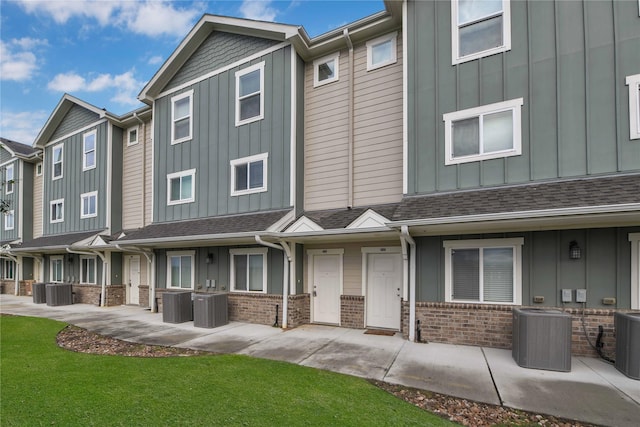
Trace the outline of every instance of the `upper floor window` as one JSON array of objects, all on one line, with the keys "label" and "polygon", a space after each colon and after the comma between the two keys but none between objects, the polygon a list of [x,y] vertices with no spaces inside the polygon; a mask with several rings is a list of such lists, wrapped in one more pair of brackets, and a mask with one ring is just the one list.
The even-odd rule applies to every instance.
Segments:
[{"label": "upper floor window", "polygon": [[60,144],[52,147],[52,178],[53,180],[57,179],[62,178],[63,174],[63,151],[64,145]]},{"label": "upper floor window", "polygon": [[391,64],[396,63],[397,59],[396,50],[397,41],[396,43],[397,33],[393,33],[371,40],[367,41],[366,45],[367,47],[367,70],[372,70]]},{"label": "upper floor window", "polygon": [[313,61],[314,73],[314,87],[320,86],[338,80],[339,70],[339,52]]},{"label": "upper floor window", "polygon": [[450,302],[469,302],[515,304],[521,304],[522,297],[521,292],[522,282],[521,249],[524,242],[523,238],[513,238],[509,239],[464,240],[445,241],[443,246],[445,250],[445,301]]},{"label": "upper floor window", "polygon": [[83,135],[83,170],[87,170],[92,169],[96,167],[96,131],[94,130]]},{"label": "upper floor window", "polygon": [[188,251],[184,252],[167,252],[167,288],[193,289],[194,279],[194,251]]},{"label": "upper floor window", "polygon": [[5,230],[13,230],[15,225],[15,210],[11,210],[5,213],[5,219],[4,226]]},{"label": "upper floor window", "polygon": [[451,2],[452,8],[452,64],[456,64],[510,50],[511,46],[510,17],[510,0],[455,0]]},{"label": "upper floor window", "polygon": [[513,100],[492,104],[445,114],[442,116],[445,123],[445,164],[449,165],[496,158],[521,155],[521,107],[523,103],[523,97]]},{"label": "upper floor window", "polygon": [[89,218],[97,216],[97,191],[92,192],[81,194],[81,218]]},{"label": "upper floor window", "polygon": [[257,64],[241,70],[235,73],[236,81],[236,118],[235,122],[236,126],[241,125],[262,119],[264,117],[263,112],[264,99],[263,95],[264,89],[264,68],[265,62]]},{"label": "upper floor window", "polygon": [[36,164],[36,176],[41,176],[42,174],[43,167],[42,162],[40,162]]},{"label": "upper floor window", "polygon": [[2,262],[2,279],[13,279],[15,278],[14,273],[15,275],[15,264],[13,260],[7,259],[3,259]]},{"label": "upper floor window", "polygon": [[168,205],[172,205],[193,202],[195,199],[195,176],[196,170],[194,169],[173,173],[167,175],[167,201]]},{"label": "upper floor window", "polygon": [[54,200],[50,202],[50,222],[53,223],[64,222],[64,199],[57,199],[59,200]]},{"label": "upper floor window", "polygon": [[61,256],[50,257],[50,282],[63,282],[63,270],[64,258]]},{"label": "upper floor window", "polygon": [[184,93],[171,98],[172,117],[171,140],[171,144],[177,144],[191,139],[193,126],[192,120],[193,110],[193,90]]},{"label": "upper floor window", "polygon": [[15,180],[14,166],[12,163],[11,165],[7,165],[5,171],[5,188],[6,194],[10,194],[14,192]]},{"label": "upper floor window", "polygon": [[85,284],[96,284],[96,257],[92,256],[80,256],[80,283]]},{"label": "upper floor window", "polygon": [[629,110],[630,132],[630,139],[640,139],[640,74],[628,76],[626,79],[626,83],[629,87]]},{"label": "upper floor window", "polygon": [[231,261],[231,291],[266,293],[267,273],[267,256],[268,250],[265,248],[249,248],[245,249],[230,249]]},{"label": "upper floor window", "polygon": [[267,191],[267,165],[268,153],[263,153],[257,155],[234,160],[231,161],[231,195],[235,196]]},{"label": "upper floor window", "polygon": [[127,145],[134,145],[138,143],[138,128],[136,125],[135,127],[129,128],[127,132]]}]

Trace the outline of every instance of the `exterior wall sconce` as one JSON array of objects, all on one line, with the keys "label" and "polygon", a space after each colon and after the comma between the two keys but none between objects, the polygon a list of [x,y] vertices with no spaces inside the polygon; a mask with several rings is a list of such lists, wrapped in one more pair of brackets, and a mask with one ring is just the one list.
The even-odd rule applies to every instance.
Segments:
[{"label": "exterior wall sconce", "polygon": [[576,241],[575,240],[570,242],[569,253],[569,258],[572,259],[581,259],[581,249],[578,245]]},{"label": "exterior wall sconce", "polygon": [[73,262],[73,255],[69,254],[68,257],[67,262],[70,264],[74,263]]},{"label": "exterior wall sconce", "polygon": [[208,253],[206,259],[206,264],[212,264],[216,261],[215,260],[214,254],[210,253]]}]

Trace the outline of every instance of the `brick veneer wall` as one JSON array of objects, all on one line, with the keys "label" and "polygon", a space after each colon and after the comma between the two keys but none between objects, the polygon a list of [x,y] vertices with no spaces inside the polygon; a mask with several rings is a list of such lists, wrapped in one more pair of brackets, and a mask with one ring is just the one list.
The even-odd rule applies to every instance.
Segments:
[{"label": "brick veneer wall", "polygon": [[[15,295],[15,280],[11,279],[12,280],[0,280],[0,293],[6,294]],[[36,281],[32,280],[23,280],[19,282],[19,296],[28,296],[32,295],[32,284]]]},{"label": "brick veneer wall", "polygon": [[[74,294],[74,303],[80,303],[98,305],[100,304],[101,292],[102,289],[100,285],[76,284],[72,284],[72,291]],[[125,304],[124,291],[124,285],[111,285],[106,287],[106,306],[113,306]]]},{"label": "brick veneer wall", "polygon": [[149,286],[145,285],[140,285],[139,288],[139,305],[142,307],[149,307]]},{"label": "brick veneer wall", "polygon": [[288,327],[293,328],[301,325],[310,323],[310,295],[308,294],[289,295],[288,311],[289,315],[288,320]]},{"label": "brick veneer wall", "polygon": [[[512,349],[512,307],[499,305],[467,304],[420,302],[416,304],[416,320],[420,321],[420,337],[422,341]],[[598,326],[603,325],[603,353],[612,359],[615,353],[614,316],[615,310],[585,309],[584,314],[584,320],[589,338],[595,346],[599,331]],[[586,340],[582,323],[582,309],[571,308],[563,310],[572,315],[572,355],[577,356],[598,357],[597,353]],[[408,336],[409,303],[403,303],[402,328],[404,336]]]},{"label": "brick veneer wall", "polygon": [[341,320],[340,326],[348,328],[352,328],[361,329],[365,327],[364,322],[364,296],[340,295],[341,310],[340,314]]}]

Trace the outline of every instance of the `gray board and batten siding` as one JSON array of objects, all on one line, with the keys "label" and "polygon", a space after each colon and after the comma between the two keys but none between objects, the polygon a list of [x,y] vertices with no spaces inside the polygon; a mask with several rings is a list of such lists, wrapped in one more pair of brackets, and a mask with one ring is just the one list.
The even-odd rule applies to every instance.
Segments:
[{"label": "gray board and batten siding", "polygon": [[[408,35],[408,168],[408,194],[415,194],[562,178],[640,170],[640,143],[629,139],[628,87],[625,83],[626,76],[640,74],[640,19],[637,1],[511,1],[511,47],[509,51],[452,66],[451,49],[451,6],[449,2],[433,1],[408,2],[407,26]],[[469,108],[523,97],[522,118],[522,154],[518,156],[445,166],[443,114]]]},{"label": "gray board and batten siding", "polygon": [[[8,203],[8,207],[9,211],[14,211],[14,225],[13,229],[5,230],[6,220],[5,214],[0,215],[0,241],[16,240],[20,237],[19,232],[20,222],[19,213],[22,208],[20,205],[20,185],[19,181],[22,167],[23,168],[25,164],[16,158],[12,162],[10,153],[1,148],[1,155],[0,159],[3,166],[0,169],[0,178],[2,181],[2,185],[0,188],[0,199]],[[7,194],[7,167],[13,166],[13,173],[14,181],[12,193]]]},{"label": "gray board and batten siding", "polygon": [[[154,111],[154,181],[155,185],[154,210],[154,222],[163,222],[256,211],[280,209],[290,207],[291,153],[291,59],[291,47],[287,46],[193,84],[156,100]],[[264,119],[235,127],[235,72],[264,61]],[[230,179],[231,169],[229,161],[268,152],[267,169],[267,191],[258,193],[231,197]],[[193,90],[193,131],[191,140],[171,146],[171,97]],[[195,202],[168,206],[167,201],[167,174],[195,169]]]},{"label": "gray board and batten siding", "polygon": [[79,129],[81,129],[94,123],[100,119],[100,116],[96,113],[76,104],[74,104],[66,114],[63,120],[52,135],[51,140],[55,140],[65,136]]}]

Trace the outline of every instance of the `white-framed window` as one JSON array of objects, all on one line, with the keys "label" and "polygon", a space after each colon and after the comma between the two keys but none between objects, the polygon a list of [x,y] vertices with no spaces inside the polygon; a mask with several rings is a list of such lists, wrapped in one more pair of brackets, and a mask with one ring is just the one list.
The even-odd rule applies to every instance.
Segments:
[{"label": "white-framed window", "polygon": [[36,165],[36,176],[42,176],[43,166],[42,162],[38,162]]},{"label": "white-framed window", "polygon": [[130,128],[127,131],[127,145],[129,146],[134,145],[138,143],[138,135],[139,127],[135,126]]},{"label": "white-framed window", "polygon": [[193,289],[195,269],[194,268],[194,259],[195,251],[182,251],[180,252],[167,252],[167,288],[188,289]]},{"label": "white-framed window", "polygon": [[15,226],[15,210],[11,210],[5,213],[5,217],[4,226],[5,230],[13,230]]},{"label": "white-framed window", "polygon": [[626,83],[629,87],[629,111],[630,133],[630,139],[640,139],[640,74],[626,76]]},{"label": "white-framed window", "polygon": [[395,32],[366,42],[367,52],[367,70],[370,71],[397,62],[397,55],[396,51],[397,41],[397,33]]},{"label": "white-framed window", "polygon": [[522,246],[524,242],[524,238],[509,238],[505,239],[462,240],[444,241],[443,245],[445,250],[445,301],[450,302],[461,302],[501,304],[521,304],[522,298]]},{"label": "white-framed window", "polygon": [[640,310],[640,233],[630,233],[628,237],[631,247],[631,309],[636,310]]},{"label": "white-framed window", "polygon": [[451,4],[452,28],[452,64],[457,64],[506,51],[511,50],[510,0],[453,0]]},{"label": "white-framed window", "polygon": [[266,293],[267,275],[267,258],[268,248],[246,248],[244,249],[230,249],[231,267],[231,291],[236,292],[247,292]]},{"label": "white-framed window", "polygon": [[9,259],[3,259],[2,262],[2,279],[15,279],[15,262]]},{"label": "white-framed window", "polygon": [[7,194],[11,194],[14,192],[15,184],[15,171],[14,166],[15,165],[11,164],[6,166],[5,171],[5,193]]},{"label": "white-framed window", "polygon": [[231,196],[236,196],[267,191],[267,166],[268,152],[256,155],[230,161],[231,169]]},{"label": "white-framed window", "polygon": [[336,81],[339,79],[339,52],[314,60],[313,64],[314,70],[314,87],[316,87]]},{"label": "white-framed window", "polygon": [[89,192],[81,195],[81,209],[80,216],[82,219],[86,218],[97,217],[97,191]]},{"label": "white-framed window", "polygon": [[522,154],[521,139],[521,107],[523,103],[523,98],[506,101],[449,113],[442,115],[445,123],[445,164],[449,165],[518,155]]},{"label": "white-framed window", "polygon": [[97,133],[95,129],[83,135],[83,171],[93,169],[96,167],[96,137]]},{"label": "white-framed window", "polygon": [[189,91],[171,98],[172,123],[171,132],[171,144],[178,144],[192,139],[193,123],[193,96],[194,90]]},{"label": "white-framed window", "polygon": [[63,282],[64,272],[64,256],[52,256],[50,259],[50,282]]},{"label": "white-framed window", "polygon": [[96,276],[97,278],[96,269],[96,256],[80,256],[80,284],[96,284]]},{"label": "white-framed window", "polygon": [[196,169],[191,169],[189,170],[172,173],[167,175],[167,205],[173,205],[187,203],[195,201],[195,177]]},{"label": "white-framed window", "polygon": [[64,221],[64,199],[58,199],[50,202],[50,223],[58,223]]},{"label": "white-framed window", "polygon": [[235,73],[236,83],[236,108],[235,125],[238,126],[242,125],[263,119],[264,115],[264,69],[265,63],[262,62],[238,71]]},{"label": "white-framed window", "polygon": [[63,177],[63,153],[64,145],[60,144],[52,147],[52,180],[58,179]]}]

